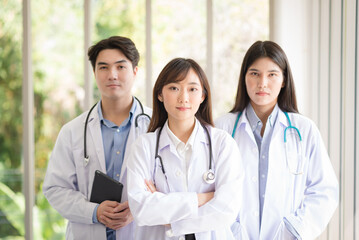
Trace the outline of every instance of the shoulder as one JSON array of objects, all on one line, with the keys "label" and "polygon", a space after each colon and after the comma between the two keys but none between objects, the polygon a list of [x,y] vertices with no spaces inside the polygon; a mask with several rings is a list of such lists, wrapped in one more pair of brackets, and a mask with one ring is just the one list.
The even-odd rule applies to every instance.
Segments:
[{"label": "shoulder", "polygon": [[219,128],[226,130],[228,133],[228,131],[233,129],[236,119],[238,115],[238,113],[228,113],[224,115],[215,120],[215,125],[218,129]]},{"label": "shoulder", "polygon": [[155,144],[157,131],[155,132],[148,132],[141,135],[135,140],[134,145],[136,145],[137,150],[139,148],[149,147]]},{"label": "shoulder", "polygon": [[61,128],[60,133],[63,132],[68,132],[79,131],[79,128],[83,128],[85,124],[86,116],[87,118],[88,111],[87,111],[85,112],[84,112],[75,118],[68,122]]},{"label": "shoulder", "polygon": [[303,137],[308,138],[321,138],[321,134],[317,126],[314,122],[314,121],[307,117],[298,113],[288,113],[288,115],[291,121],[292,125],[298,129]]},{"label": "shoulder", "polygon": [[144,106],[144,113],[150,116],[152,116],[152,108],[150,108],[146,106]]},{"label": "shoulder", "polygon": [[234,140],[227,131],[224,130],[216,127],[210,127],[211,140],[213,141],[213,145],[216,146],[222,144],[236,144]]},{"label": "shoulder", "polygon": [[298,113],[288,113],[288,115],[292,123],[292,125],[295,125],[299,127],[310,128],[316,128],[316,124],[309,118],[305,116]]}]

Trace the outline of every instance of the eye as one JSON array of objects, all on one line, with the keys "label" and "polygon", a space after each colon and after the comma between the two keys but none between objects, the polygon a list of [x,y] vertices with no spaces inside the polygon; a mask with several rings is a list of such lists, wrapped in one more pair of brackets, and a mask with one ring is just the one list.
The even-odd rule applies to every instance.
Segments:
[{"label": "eye", "polygon": [[271,73],[270,72],[269,76],[273,77],[278,75],[275,73]]},{"label": "eye", "polygon": [[102,70],[107,69],[107,66],[100,66],[99,69]]},{"label": "eye", "polygon": [[178,89],[178,88],[174,86],[170,86],[169,89],[173,91],[177,91]]},{"label": "eye", "polygon": [[122,69],[126,68],[124,67],[126,66],[120,66],[117,68]]},{"label": "eye", "polygon": [[194,88],[190,88],[191,93],[192,92],[194,92],[198,91],[198,88],[192,87]]},{"label": "eye", "polygon": [[259,73],[257,72],[250,72],[250,75],[255,76],[259,76]]}]

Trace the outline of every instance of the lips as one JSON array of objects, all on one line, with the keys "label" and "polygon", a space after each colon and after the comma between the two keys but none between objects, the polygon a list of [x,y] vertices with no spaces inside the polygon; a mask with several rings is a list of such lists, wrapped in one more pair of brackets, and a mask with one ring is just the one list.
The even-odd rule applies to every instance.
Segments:
[{"label": "lips", "polygon": [[261,92],[257,92],[256,95],[262,96],[266,96],[270,94],[269,93],[260,91]]},{"label": "lips", "polygon": [[184,107],[180,106],[182,107],[176,107],[177,109],[181,111],[185,111],[191,109],[188,107]]},{"label": "lips", "polygon": [[108,84],[107,87],[119,87],[121,85],[119,84]]}]

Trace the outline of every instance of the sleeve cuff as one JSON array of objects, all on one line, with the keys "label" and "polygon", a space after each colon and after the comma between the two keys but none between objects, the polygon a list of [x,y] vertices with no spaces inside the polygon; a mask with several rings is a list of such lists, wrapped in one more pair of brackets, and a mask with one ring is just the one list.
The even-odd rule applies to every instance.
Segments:
[{"label": "sleeve cuff", "polygon": [[99,205],[98,203],[94,209],[92,219],[93,223],[99,223],[98,219],[97,218],[97,210]]}]

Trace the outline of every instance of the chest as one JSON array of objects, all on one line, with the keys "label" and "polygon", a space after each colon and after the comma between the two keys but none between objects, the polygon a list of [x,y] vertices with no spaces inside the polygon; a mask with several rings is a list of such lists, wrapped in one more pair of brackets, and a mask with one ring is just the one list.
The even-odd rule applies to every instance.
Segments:
[{"label": "chest", "polygon": [[[153,181],[155,182],[157,190],[165,193],[172,192],[202,192],[213,191],[215,187],[215,184],[209,184],[203,180],[203,174],[208,171],[210,158],[208,146],[205,144],[196,144],[190,155],[185,154],[185,157],[178,154],[179,153],[175,149],[168,147],[159,152],[159,157],[153,159],[153,164],[154,168],[152,174]],[[215,159],[211,162],[215,170]],[[165,173],[162,173],[164,169]]]}]

